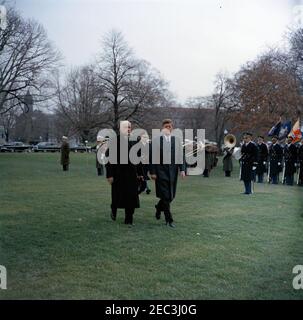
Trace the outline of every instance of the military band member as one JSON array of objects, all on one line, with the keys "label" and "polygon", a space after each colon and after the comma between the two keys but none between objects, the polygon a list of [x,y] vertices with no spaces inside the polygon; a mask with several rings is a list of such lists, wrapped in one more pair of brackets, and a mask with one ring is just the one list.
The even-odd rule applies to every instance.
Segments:
[{"label": "military band member", "polygon": [[[176,164],[175,153],[175,149],[180,150],[183,154],[182,142],[178,138],[171,135],[173,128],[173,122],[169,119],[165,119],[162,124],[162,134],[159,139],[154,139],[152,143],[156,145],[151,149],[160,151],[159,158],[160,160],[158,164],[150,163],[150,176],[155,181],[156,191],[156,196],[161,200],[155,205],[156,211],[155,217],[159,220],[161,216],[161,212],[164,212],[166,224],[174,229],[173,219],[170,207],[171,203],[175,197],[176,193],[178,174],[180,174],[183,179],[185,176],[185,164],[184,155],[182,155],[183,159],[183,164]],[[165,164],[163,155],[165,150],[171,150],[171,155],[170,164]]]},{"label": "military band member", "polygon": [[297,159],[298,163],[298,168],[299,172],[298,173],[299,175],[298,180],[298,184],[299,186],[303,186],[303,139],[302,137],[301,143],[298,148],[298,155]]},{"label": "military band member", "polygon": [[233,169],[233,164],[232,157],[234,149],[235,148],[232,148],[224,147],[223,152],[224,153],[223,160],[223,170],[225,173],[225,177],[231,177],[231,173]]},{"label": "military band member", "polygon": [[67,171],[69,170],[70,158],[69,160],[70,149],[68,141],[68,138],[65,136],[62,137],[61,152],[61,164],[63,167],[63,171]]},{"label": "military band member", "polygon": [[279,180],[279,174],[282,170],[282,167],[283,149],[279,143],[278,142],[278,137],[273,135],[272,139],[272,143],[270,147],[269,148],[269,181],[273,184],[278,184]]},{"label": "military band member", "polygon": [[293,143],[292,145],[293,139],[290,135],[286,140],[286,143],[283,150],[284,162],[284,178],[286,180],[282,182],[284,183],[284,182],[288,185],[293,185],[294,181],[294,175],[296,171],[297,155],[297,148]]},{"label": "military band member", "polygon": [[267,145],[264,142],[264,138],[263,136],[259,136],[257,141],[258,153],[258,163],[256,171],[257,178],[258,178],[257,182],[259,183],[263,183],[264,179],[264,174],[267,170],[266,166],[267,164],[268,158],[268,154],[269,154]]},{"label": "military band member", "polygon": [[[139,179],[142,179],[143,174],[142,169],[142,165],[135,165],[129,160],[127,164],[123,163],[120,163],[120,140],[125,139],[129,151],[136,142],[134,141],[129,141],[128,137],[131,133],[131,123],[128,121],[120,121],[120,133],[117,137],[117,163],[115,164],[108,162],[106,165],[106,176],[108,181],[111,186],[111,193],[112,197],[111,210],[112,208],[111,216],[112,220],[116,221],[117,209],[121,208],[125,209],[125,224],[129,225],[133,225],[133,216],[136,208],[140,207],[138,192]],[[113,142],[109,142],[109,147],[110,149]],[[107,157],[109,154],[109,149],[106,152]]]},{"label": "military band member", "polygon": [[244,182],[245,190],[244,194],[248,195],[253,193],[252,186],[252,182],[254,178],[254,170],[256,170],[257,163],[258,151],[256,144],[252,142],[252,134],[248,132],[246,132],[243,137],[244,139],[244,143],[241,148],[241,153],[242,155],[240,160],[241,162],[241,180]]}]

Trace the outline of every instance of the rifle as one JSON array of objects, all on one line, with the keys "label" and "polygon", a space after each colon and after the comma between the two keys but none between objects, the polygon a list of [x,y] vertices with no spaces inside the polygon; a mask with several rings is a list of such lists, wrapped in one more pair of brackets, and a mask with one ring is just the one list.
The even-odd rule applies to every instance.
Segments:
[{"label": "rifle", "polygon": [[299,167],[297,175],[297,185],[299,185],[300,180],[300,176],[301,166],[300,164]]},{"label": "rifle", "polygon": [[285,162],[284,160],[283,167],[282,180],[282,184],[285,184],[285,169],[286,167]]},{"label": "rifle", "polygon": [[270,170],[271,164],[270,166],[270,161],[268,161],[268,171],[267,182],[270,183]]}]

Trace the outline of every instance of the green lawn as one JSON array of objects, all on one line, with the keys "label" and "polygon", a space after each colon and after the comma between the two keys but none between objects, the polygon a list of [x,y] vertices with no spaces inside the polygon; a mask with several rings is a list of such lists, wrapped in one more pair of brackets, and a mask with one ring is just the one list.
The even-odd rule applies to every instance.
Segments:
[{"label": "green lawn", "polygon": [[94,154],[71,154],[71,167],[68,173],[62,172],[59,163],[59,154],[0,154],[0,265],[6,266],[8,273],[8,290],[0,290],[0,299],[303,299],[303,290],[297,291],[292,288],[292,270],[295,265],[303,265],[303,188],[265,185],[256,185],[254,196],[241,195],[243,185],[238,180],[238,169],[234,173],[234,177],[230,179],[224,177],[221,165],[212,173],[209,179],[198,176],[179,181],[177,196],[172,207],[177,229],[166,228],[163,220],[157,221],[154,217],[154,206],[156,199],[154,194],[141,196],[141,207],[135,214],[135,227],[129,228],[123,224],[124,213],[119,210],[117,222],[112,222],[109,216],[110,189],[104,177],[96,177]]}]

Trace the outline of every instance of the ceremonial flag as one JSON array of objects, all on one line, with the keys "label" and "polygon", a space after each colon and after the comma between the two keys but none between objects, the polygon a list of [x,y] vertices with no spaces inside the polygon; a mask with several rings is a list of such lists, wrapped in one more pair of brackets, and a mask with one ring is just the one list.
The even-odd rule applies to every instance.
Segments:
[{"label": "ceremonial flag", "polygon": [[268,133],[268,136],[271,137],[277,135],[275,136],[279,136],[279,135],[281,128],[281,126],[282,124],[280,120],[276,125],[272,127]]},{"label": "ceremonial flag", "polygon": [[296,123],[294,125],[289,135],[290,136],[293,138],[293,143],[299,142],[301,140],[302,136],[302,132],[300,128],[300,119],[298,119]]},{"label": "ceremonial flag", "polygon": [[291,121],[288,121],[284,122],[281,126],[281,128],[278,136],[280,141],[281,140],[282,140],[286,138],[291,131]]}]

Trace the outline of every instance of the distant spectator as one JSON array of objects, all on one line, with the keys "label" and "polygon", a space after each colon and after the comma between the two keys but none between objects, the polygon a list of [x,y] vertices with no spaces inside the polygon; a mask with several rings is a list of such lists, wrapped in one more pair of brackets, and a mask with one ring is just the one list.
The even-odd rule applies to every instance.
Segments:
[{"label": "distant spectator", "polygon": [[68,171],[69,167],[69,162],[70,164],[69,157],[70,149],[68,141],[68,138],[65,136],[62,137],[61,152],[61,164],[63,167],[63,171]]}]

